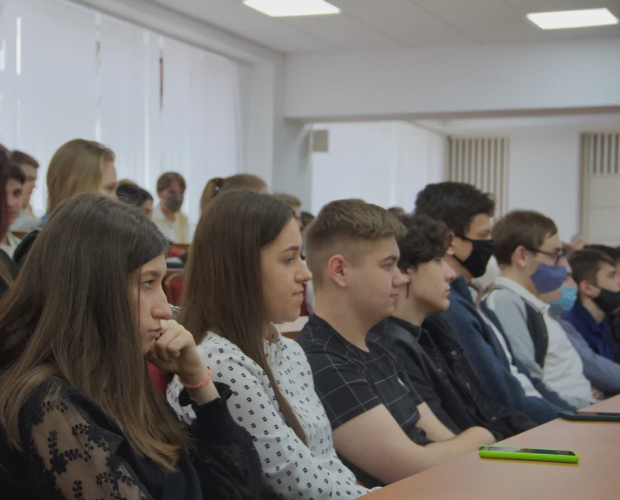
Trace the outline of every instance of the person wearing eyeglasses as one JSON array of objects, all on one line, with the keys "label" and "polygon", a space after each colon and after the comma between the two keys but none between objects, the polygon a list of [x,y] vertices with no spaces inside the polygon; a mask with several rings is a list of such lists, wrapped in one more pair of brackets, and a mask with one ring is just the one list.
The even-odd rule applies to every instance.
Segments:
[{"label": "person wearing eyeglasses", "polygon": [[560,289],[567,276],[567,268],[561,265],[563,249],[556,225],[551,219],[537,212],[518,210],[509,213],[495,224],[493,235],[496,256],[500,269],[500,277],[496,280],[494,289],[482,300],[483,307],[494,313],[516,356],[534,376],[538,376],[552,390],[571,406],[582,409],[594,401],[592,386],[584,374],[583,364],[579,354],[568,338],[566,332],[560,323],[548,313],[550,305],[545,301],[546,295]]}]

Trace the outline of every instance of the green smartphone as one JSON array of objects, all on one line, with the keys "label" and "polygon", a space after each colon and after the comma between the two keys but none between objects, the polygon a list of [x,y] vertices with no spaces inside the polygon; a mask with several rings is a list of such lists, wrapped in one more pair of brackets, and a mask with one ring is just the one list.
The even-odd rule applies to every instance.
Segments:
[{"label": "green smartphone", "polygon": [[511,447],[489,446],[479,446],[479,453],[481,458],[519,460],[542,461],[548,462],[575,463],[579,463],[579,457],[572,451],[564,450],[538,449]]}]

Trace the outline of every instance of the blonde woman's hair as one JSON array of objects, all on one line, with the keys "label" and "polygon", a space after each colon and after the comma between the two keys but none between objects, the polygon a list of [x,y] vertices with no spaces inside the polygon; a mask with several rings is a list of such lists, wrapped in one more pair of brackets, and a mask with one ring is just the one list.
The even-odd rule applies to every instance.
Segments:
[{"label": "blonde woman's hair", "polygon": [[101,186],[103,172],[102,171],[104,163],[115,161],[115,155],[112,150],[95,141],[89,141],[82,139],[75,139],[64,144],[57,150],[50,162],[47,174],[48,200],[47,214],[52,212],[60,202],[77,194],[89,192],[97,192]]}]

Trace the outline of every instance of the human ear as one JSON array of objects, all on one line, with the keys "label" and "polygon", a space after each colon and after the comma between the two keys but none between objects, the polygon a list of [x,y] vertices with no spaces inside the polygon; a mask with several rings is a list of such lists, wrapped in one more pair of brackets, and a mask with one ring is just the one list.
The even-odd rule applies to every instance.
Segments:
[{"label": "human ear", "polygon": [[341,255],[335,255],[329,260],[328,265],[329,276],[333,283],[337,286],[341,288],[346,288],[347,284],[347,269],[349,266],[345,258]]}]

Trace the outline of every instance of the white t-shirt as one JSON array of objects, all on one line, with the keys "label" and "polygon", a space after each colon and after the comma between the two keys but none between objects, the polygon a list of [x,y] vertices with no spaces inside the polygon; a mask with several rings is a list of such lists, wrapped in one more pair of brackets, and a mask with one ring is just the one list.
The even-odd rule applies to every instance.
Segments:
[{"label": "white t-shirt", "polygon": [[[311,368],[301,347],[294,341],[281,336],[275,343],[265,341],[265,352],[270,366],[281,391],[297,415],[307,437],[308,446],[298,439],[295,433],[284,421],[270,383],[264,371],[252,360],[243,354],[236,345],[210,331],[198,348],[201,357],[206,366],[211,369],[213,380],[229,385],[233,393],[228,402],[229,409],[234,419],[253,436],[255,445],[261,460],[265,484],[283,499],[312,499],[317,500],[334,498],[355,499],[370,491],[356,484],[356,479],[352,472],[344,466],[337,456],[332,441],[332,429],[321,402],[315,391]],[[183,387],[176,376],[167,389],[167,399],[179,416],[188,423],[195,418],[191,409],[181,408],[177,400]]]}]

